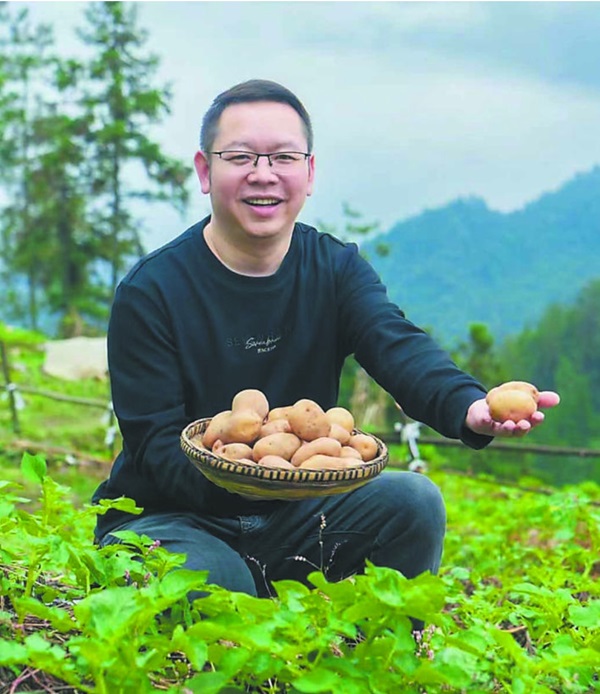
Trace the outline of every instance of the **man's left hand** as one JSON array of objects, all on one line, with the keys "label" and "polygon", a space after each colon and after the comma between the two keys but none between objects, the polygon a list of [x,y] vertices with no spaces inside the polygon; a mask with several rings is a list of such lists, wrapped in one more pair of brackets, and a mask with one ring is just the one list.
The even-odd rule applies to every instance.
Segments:
[{"label": "man's left hand", "polygon": [[479,434],[491,436],[516,437],[525,435],[534,427],[542,423],[545,416],[541,409],[553,407],[559,404],[560,400],[558,393],[551,391],[541,391],[539,395],[538,408],[528,419],[523,419],[517,422],[512,421],[500,422],[492,419],[489,407],[484,397],[472,403],[468,410],[465,422],[466,426],[474,432]]}]

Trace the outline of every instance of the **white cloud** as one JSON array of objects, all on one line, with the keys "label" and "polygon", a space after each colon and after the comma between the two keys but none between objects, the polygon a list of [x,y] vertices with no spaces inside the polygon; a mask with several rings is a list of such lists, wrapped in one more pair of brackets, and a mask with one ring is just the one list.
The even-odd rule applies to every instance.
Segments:
[{"label": "white cloud", "polygon": [[[589,66],[600,64],[600,44],[589,33],[600,21],[600,4],[584,3],[346,2],[139,2],[139,23],[150,31],[149,49],[161,56],[161,77],[173,81],[175,96],[171,118],[154,132],[170,153],[192,162],[202,116],[215,94],[243,79],[260,76],[281,81],[297,93],[312,113],[316,133],[317,187],[303,214],[304,221],[340,221],[342,201],[348,201],[371,219],[380,219],[384,228],[397,220],[472,193],[484,198],[493,209],[512,210],[600,162],[600,142],[596,136],[600,114],[600,90],[594,85]],[[75,20],[80,25],[83,3],[30,3],[33,17],[54,18],[63,50],[71,50],[74,40],[65,38]],[[151,246],[173,236],[182,226],[175,216],[162,212],[154,222]],[[192,181],[193,205],[187,221],[191,222],[209,208]]]}]

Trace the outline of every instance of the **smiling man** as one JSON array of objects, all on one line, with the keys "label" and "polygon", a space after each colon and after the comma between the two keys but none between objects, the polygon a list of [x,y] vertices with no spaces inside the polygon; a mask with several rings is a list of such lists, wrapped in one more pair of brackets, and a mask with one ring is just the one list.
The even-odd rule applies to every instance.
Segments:
[{"label": "smiling man", "polygon": [[[335,580],[363,570],[365,559],[398,570],[408,577],[439,569],[445,530],[445,508],[438,488],[426,477],[415,472],[384,473],[353,492],[304,501],[253,501],[213,485],[191,464],[180,449],[179,434],[189,422],[229,409],[234,394],[250,387],[264,391],[272,409],[308,397],[327,409],[337,404],[343,361],[351,355],[415,419],[474,448],[484,448],[494,436],[521,436],[543,421],[541,410],[518,422],[495,422],[491,417],[482,385],[455,366],[448,356],[392,302],[371,266],[359,254],[357,249],[296,220],[314,184],[315,166],[311,120],[298,98],[285,87],[266,80],[250,80],[219,94],[205,116],[195,166],[203,193],[210,195],[212,214],[137,263],[117,287],[108,333],[109,368],[114,406],[123,437],[123,450],[93,499],[131,497],[144,509],[139,517],[112,510],[99,517],[96,534],[101,545],[117,541],[111,532],[126,529],[150,536],[172,551],[186,553],[188,568],[209,571],[209,582],[255,595],[268,595],[271,581],[288,578],[304,581],[312,566],[331,558],[328,577]],[[557,393],[542,392],[539,401],[540,409],[558,404]]]}]

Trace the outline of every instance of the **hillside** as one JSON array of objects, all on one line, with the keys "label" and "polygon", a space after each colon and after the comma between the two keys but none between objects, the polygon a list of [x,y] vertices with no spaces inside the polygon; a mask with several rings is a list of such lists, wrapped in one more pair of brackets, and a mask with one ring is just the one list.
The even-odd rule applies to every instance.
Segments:
[{"label": "hillside", "polygon": [[[403,308],[411,320],[432,330],[439,339],[448,344],[465,337],[469,323],[480,322],[487,324],[498,340],[535,324],[547,307],[554,303],[566,304],[573,300],[580,289],[592,279],[600,277],[600,166],[578,175],[556,190],[511,213],[494,212],[479,198],[461,199],[396,224],[386,233],[364,244],[362,248],[388,286],[390,297]],[[389,255],[383,259],[374,252],[375,244],[382,242],[389,246]]]},{"label": "hillside", "polygon": [[[518,210],[507,214],[491,210],[482,199],[473,197],[456,200],[443,207],[427,210],[416,216],[397,223],[388,231],[362,244],[362,250],[372,262],[388,287],[390,296],[414,322],[429,329],[444,345],[449,346],[466,337],[469,324],[476,322],[486,323],[497,340],[520,333],[526,326],[535,326],[550,304],[568,304],[589,281],[600,277],[600,165],[590,171],[578,174],[555,191],[547,193]],[[57,322],[42,310],[39,324],[43,330],[53,334]],[[10,313],[8,305],[0,305],[0,319],[21,325]],[[10,281],[24,302],[26,294],[24,282],[14,277]],[[379,258],[374,247],[382,242],[388,245],[389,255]],[[0,279],[0,288],[5,294],[9,289]]]}]

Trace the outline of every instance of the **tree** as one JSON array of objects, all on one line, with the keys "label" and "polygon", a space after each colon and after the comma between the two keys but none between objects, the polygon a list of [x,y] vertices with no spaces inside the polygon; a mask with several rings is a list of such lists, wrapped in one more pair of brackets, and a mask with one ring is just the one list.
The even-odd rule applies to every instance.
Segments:
[{"label": "tree", "polygon": [[[183,211],[188,195],[184,185],[191,169],[166,156],[146,132],[168,112],[169,90],[150,87],[159,59],[139,55],[147,34],[135,29],[135,10],[120,3],[91,3],[86,14],[91,29],[83,37],[95,52],[88,62],[49,54],[54,42],[49,27],[32,27],[25,9],[13,17],[0,5],[3,33],[0,60],[0,177],[8,202],[3,212],[1,241],[5,275],[15,282],[13,291],[3,292],[14,300],[15,317],[29,316],[30,327],[37,329],[40,308],[50,309],[59,319],[59,334],[67,337],[101,327],[106,320],[114,289],[127,260],[142,256],[141,228],[132,215],[134,201],[169,201]],[[19,279],[24,277],[28,290],[28,308],[20,305]]]},{"label": "tree", "polygon": [[587,442],[591,443],[597,436],[598,426],[600,422],[600,415],[594,411],[590,387],[590,382],[586,375],[566,356],[562,356],[559,360],[555,377],[558,391],[561,396],[560,415],[552,422],[553,426],[549,429],[546,439],[553,443],[572,446],[583,446]]},{"label": "tree", "polygon": [[494,338],[485,324],[474,323],[469,326],[469,334],[468,341],[459,343],[458,347],[451,353],[453,358],[460,367],[472,375],[488,388],[492,387],[509,379],[509,374],[507,369],[501,362],[494,349]]},{"label": "tree", "polygon": [[[584,448],[597,448],[600,441],[598,433],[600,425],[600,362],[598,358],[600,347],[600,279],[585,286],[571,306],[550,305],[536,328],[529,328],[506,342],[500,354],[506,369],[518,370],[519,376],[536,384],[539,388],[556,390],[561,396],[560,406],[548,414],[544,425],[535,433],[540,442]],[[571,475],[574,480],[587,474],[590,478],[597,477],[600,465],[597,461],[574,458],[558,461],[560,466],[551,474],[557,479],[561,474],[564,482]],[[535,463],[541,468],[553,463],[541,459]]]},{"label": "tree", "polygon": [[89,4],[85,12],[87,26],[77,33],[85,44],[94,50],[94,56],[84,67],[87,82],[82,102],[93,123],[90,139],[90,156],[94,166],[91,188],[94,199],[93,226],[103,240],[103,255],[110,266],[110,286],[113,291],[128,259],[144,253],[140,222],[133,217],[132,204],[135,200],[147,202],[168,201],[183,212],[188,199],[185,183],[192,169],[163,153],[159,145],[149,137],[150,126],[157,124],[169,112],[170,88],[152,86],[159,63],[158,57],[143,52],[148,33],[136,27],[137,7],[120,2],[95,2]]},{"label": "tree", "polygon": [[48,306],[59,317],[59,334],[64,337],[74,337],[90,330],[90,325],[106,317],[102,307],[102,300],[107,304],[108,295],[96,271],[96,260],[100,249],[89,220],[88,209],[85,143],[89,125],[84,117],[68,114],[68,104],[64,98],[53,106],[45,118],[39,119],[32,134],[33,141],[47,146],[39,154],[32,171],[32,189],[39,203],[36,208],[37,215],[34,219],[37,228],[43,231],[44,239],[39,245],[43,260],[40,276]]},{"label": "tree", "polygon": [[[0,222],[2,256],[4,263],[2,274],[6,285],[5,298],[18,318],[28,317],[31,329],[38,329],[40,274],[42,264],[43,231],[36,223],[36,207],[40,201],[34,197],[32,182],[32,167],[38,153],[32,137],[36,125],[46,112],[43,85],[48,84],[54,57],[49,53],[54,41],[49,26],[32,24],[27,9],[20,10],[16,15],[11,15],[5,6],[1,6],[0,20],[3,31],[0,40],[0,180],[7,199]],[[25,279],[27,294],[27,306],[20,305],[20,293],[12,281],[16,272]]]},{"label": "tree", "polygon": [[[319,227],[323,232],[331,234],[346,242],[355,243],[360,246],[360,242],[380,233],[380,224],[376,221],[368,222],[363,219],[363,214],[350,206],[347,202],[342,202],[342,212],[344,219],[344,224],[343,229],[339,229],[334,225],[319,220],[317,223]],[[389,255],[389,246],[383,242],[378,242],[375,247],[375,251],[378,256],[383,257]],[[364,251],[361,249],[361,254],[368,259]]]},{"label": "tree", "polygon": [[[3,248],[7,274],[16,279],[16,287],[12,294],[16,316],[28,313],[30,327],[38,329],[38,315],[43,307],[60,318],[60,335],[69,336],[83,332],[84,314],[94,315],[89,289],[92,265],[95,257],[87,221],[85,156],[87,121],[74,111],[73,93],[76,87],[77,64],[69,60],[61,60],[51,52],[53,37],[49,27],[32,25],[27,11],[23,10],[13,17],[7,16],[9,31],[5,39],[3,58],[4,73],[9,87],[3,106],[4,123],[2,156],[5,186],[11,197],[4,214]],[[19,306],[19,280],[24,277],[28,292],[27,308]]]}]

